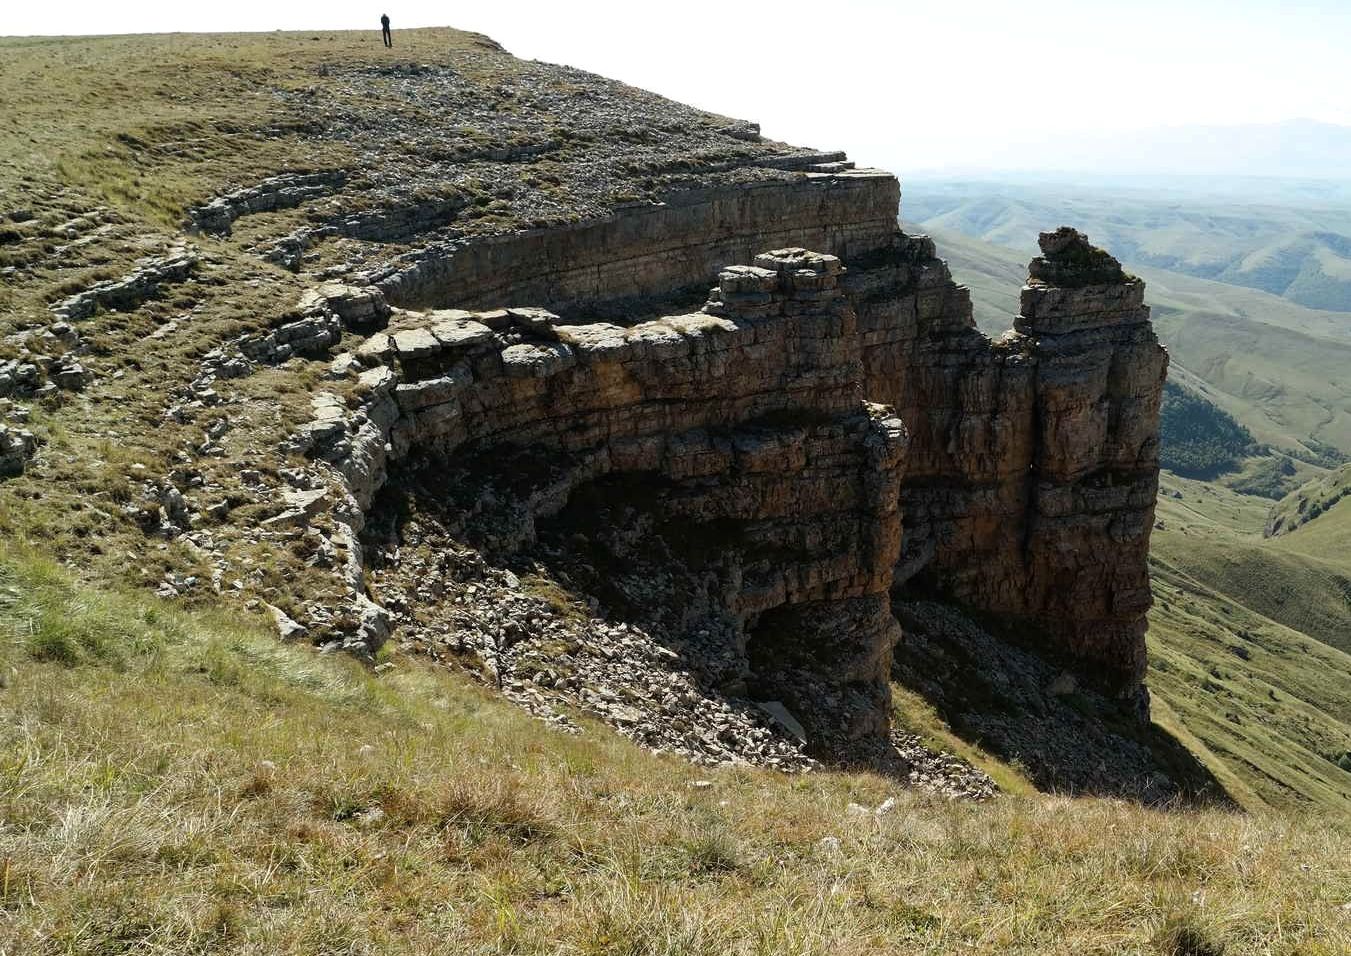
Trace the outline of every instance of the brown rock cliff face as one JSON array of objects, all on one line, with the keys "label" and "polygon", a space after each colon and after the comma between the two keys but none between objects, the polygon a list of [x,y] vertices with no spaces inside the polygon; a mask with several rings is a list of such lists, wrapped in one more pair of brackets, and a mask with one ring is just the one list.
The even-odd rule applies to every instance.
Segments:
[{"label": "brown rock cliff face", "polygon": [[644,203],[622,208],[599,220],[490,238],[440,244],[424,248],[363,277],[401,304],[489,308],[512,303],[542,303],[558,310],[571,304],[666,295],[676,289],[705,285],[725,265],[748,262],[764,250],[796,245],[852,258],[879,247],[894,230],[900,190],[896,178],[878,170],[849,170],[832,173],[806,172],[790,180],[689,189],[671,195],[661,204]]},{"label": "brown rock cliff face", "polygon": [[1046,649],[1073,658],[1098,682],[1131,695],[1144,674],[1144,615],[1150,603],[1146,558],[1157,486],[1158,410],[1168,358],[1149,326],[1142,281],[1125,277],[1117,263],[1070,229],[1043,235],[1044,257],[1034,261],[1013,331],[993,342],[975,331],[966,297],[946,280],[946,271],[925,255],[860,314],[875,337],[867,351],[867,389],[871,397],[892,404],[913,433],[903,496],[906,540],[896,580],[952,597],[973,608],[1026,623],[1044,639]]},{"label": "brown rock cliff face", "polygon": [[[956,285],[928,238],[904,236],[894,227],[899,188],[886,173],[807,173],[795,181],[746,191],[690,196],[669,208],[628,210],[564,235],[525,234],[422,258],[384,275],[367,295],[457,308],[395,315],[360,347],[365,405],[353,415],[325,404],[300,447],[336,465],[353,496],[347,513],[355,529],[391,469],[416,471],[419,491],[456,503],[459,534],[484,550],[508,553],[532,545],[545,525],[593,522],[609,561],[625,562],[658,552],[693,585],[652,597],[668,626],[717,633],[742,663],[735,682],[757,698],[787,701],[820,756],[859,755],[882,738],[887,725],[889,657],[899,632],[887,599],[892,586],[914,586],[1021,626],[1053,654],[1125,697],[1142,701],[1144,614],[1150,603],[1146,559],[1157,481],[1157,424],[1166,357],[1150,329],[1142,284],[1071,229],[1045,235],[1012,330],[993,342],[976,330],[966,289]],[[710,272],[720,267],[719,284],[702,311],[643,320],[587,321],[587,308],[676,293]],[[822,251],[784,248],[735,267],[729,258],[785,240],[805,240]]]},{"label": "brown rock cliff face", "polygon": [[[861,347],[854,310],[839,288],[840,259],[794,249],[757,256],[755,266],[727,268],[704,311],[623,326],[606,323],[570,325],[540,308],[518,308],[486,313],[436,312],[397,324],[366,343],[367,421],[388,432],[390,454],[418,470],[418,493],[459,504],[457,535],[492,554],[509,554],[535,544],[540,522],[564,518],[600,539],[612,563],[653,551],[680,569],[690,588],[652,596],[671,630],[715,630],[743,664],[729,679],[763,699],[783,700],[808,729],[813,751],[825,755],[857,754],[886,737],[890,651],[899,633],[887,596],[900,543],[900,488],[906,442],[904,426],[886,409],[863,401]],[[361,477],[385,473],[348,451],[337,458],[362,504],[374,488]]]}]

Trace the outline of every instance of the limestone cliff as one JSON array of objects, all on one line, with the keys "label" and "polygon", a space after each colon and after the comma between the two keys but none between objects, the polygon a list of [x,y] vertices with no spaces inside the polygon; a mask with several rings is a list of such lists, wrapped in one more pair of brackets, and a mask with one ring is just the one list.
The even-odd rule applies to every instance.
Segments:
[{"label": "limestone cliff", "polygon": [[[601,526],[591,545],[618,576],[655,548],[689,586],[606,604],[681,643],[687,632],[716,633],[732,657],[717,683],[789,703],[818,756],[863,754],[887,726],[887,664],[898,630],[886,599],[892,585],[921,588],[1022,626],[1047,653],[1073,662],[1090,680],[1142,705],[1144,613],[1149,605],[1146,559],[1157,475],[1157,416],[1166,358],[1149,328],[1142,284],[1071,229],[1044,235],[1013,331],[993,343],[975,330],[966,292],[952,281],[929,241],[887,230],[836,230],[835,250],[857,252],[847,269],[838,257],[791,248],[758,255],[753,265],[728,266],[703,310],[632,322],[575,322],[541,306],[401,312],[359,348],[361,408],[349,419],[325,406],[301,448],[340,467],[355,495],[357,516],[370,506],[393,462],[416,462],[416,495],[452,502],[447,533],[502,558],[535,547],[541,524],[564,514],[572,527]],[[680,257],[638,256],[614,287],[626,295],[640,283],[686,284]],[[894,179],[875,173],[849,173],[846,190],[869,183],[878,203],[894,201]],[[330,287],[327,301],[340,310],[363,293]],[[570,284],[561,281],[558,301],[542,300],[562,310],[576,307]],[[606,592],[603,575],[591,574],[590,592]],[[564,265],[553,276],[584,274],[586,267]],[[810,219],[804,230],[822,238],[821,223]],[[480,303],[489,292],[461,291]]]},{"label": "limestone cliff", "polygon": [[[762,138],[755,125],[705,113],[574,69],[516,60],[484,37],[430,33],[416,63],[351,46],[346,63],[311,45],[220,80],[213,121],[184,124],[172,97],[145,97],[92,130],[65,129],[98,164],[124,163],[101,181],[171,182],[206,193],[111,209],[32,150],[4,221],[5,333],[0,339],[0,498],[70,563],[117,565],[145,550],[159,556],[136,571],[164,594],[190,597],[208,587],[272,616],[284,636],[370,655],[393,634],[404,648],[467,664],[541,714],[552,700],[579,702],[645,743],[715,759],[874,759],[887,749],[889,665],[900,630],[891,605],[961,607],[1129,702],[1142,704],[1148,542],[1157,476],[1157,413],[1166,357],[1152,335],[1141,284],[1071,229],[1045,234],[1010,332],[993,342],[975,329],[969,298],[927,240],[898,230],[900,185],[892,174]],[[205,69],[219,69],[220,47],[187,45]],[[257,57],[255,48],[230,39],[235,56]]]},{"label": "limestone cliff", "polygon": [[913,434],[904,490],[905,542],[898,578],[954,598],[973,608],[1023,620],[1051,651],[1078,659],[1096,680],[1130,695],[1144,675],[1144,614],[1150,603],[1146,558],[1157,486],[1158,415],[1167,358],[1149,326],[1142,281],[1125,277],[1117,263],[1070,229],[1042,235],[1043,257],[1033,261],[1013,330],[993,343],[974,330],[967,300],[945,288],[945,297],[885,299],[874,304],[875,315],[914,315],[914,324],[869,350],[869,394],[894,406]]}]

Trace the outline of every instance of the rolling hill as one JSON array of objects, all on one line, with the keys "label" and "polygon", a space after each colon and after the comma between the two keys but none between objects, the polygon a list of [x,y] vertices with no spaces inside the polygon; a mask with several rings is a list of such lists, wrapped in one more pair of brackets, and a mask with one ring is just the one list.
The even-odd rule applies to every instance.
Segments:
[{"label": "rolling hill", "polygon": [[1166,724],[1169,712],[1202,747],[1194,748],[1240,802],[1280,805],[1292,802],[1351,809],[1351,774],[1338,764],[1351,745],[1351,561],[1312,542],[1276,545],[1261,536],[1268,502],[1235,493],[1219,485],[1166,476],[1150,553],[1156,602],[1151,615],[1149,683],[1156,700],[1166,705],[1155,717]]},{"label": "rolling hill", "polygon": [[1330,201],[1277,201],[1236,196],[1228,198],[1117,186],[1091,187],[1067,183],[908,179],[904,215],[928,229],[952,231],[1028,252],[1034,250],[1037,232],[1063,222],[1076,224],[1130,267],[1151,267],[1268,292],[1312,309],[1351,312],[1351,202],[1339,195]]}]

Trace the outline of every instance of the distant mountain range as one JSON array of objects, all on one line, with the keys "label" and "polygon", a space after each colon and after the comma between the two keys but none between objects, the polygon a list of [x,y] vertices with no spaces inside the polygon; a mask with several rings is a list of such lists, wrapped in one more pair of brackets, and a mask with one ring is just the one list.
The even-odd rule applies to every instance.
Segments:
[{"label": "distant mountain range", "polygon": [[940,228],[1027,252],[1034,252],[1037,232],[1062,224],[1076,225],[1130,266],[1158,268],[1268,292],[1312,309],[1351,312],[1351,190],[1326,181],[1320,195],[1313,181],[1256,183],[1246,196],[1243,181],[1215,177],[1200,183],[1161,177],[1089,182],[1026,177],[1000,181],[989,178],[929,178],[907,177],[903,207],[905,218],[927,228]]},{"label": "distant mountain range", "polygon": [[[1011,171],[1047,170],[1102,175],[1227,176],[1351,180],[1351,127],[1303,119],[1294,119],[1275,123],[1224,126],[1187,125],[1118,132],[1069,131],[1056,135],[1040,134],[1019,139],[990,141],[975,169]],[[914,168],[901,162],[899,168]]]}]

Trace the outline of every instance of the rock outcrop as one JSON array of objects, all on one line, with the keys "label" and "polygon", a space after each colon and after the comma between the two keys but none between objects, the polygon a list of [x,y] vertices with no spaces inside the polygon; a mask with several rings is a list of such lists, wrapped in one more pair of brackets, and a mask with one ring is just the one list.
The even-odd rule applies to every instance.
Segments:
[{"label": "rock outcrop", "polygon": [[0,479],[16,476],[22,473],[26,462],[36,452],[37,443],[34,435],[26,429],[11,427],[0,421]]},{"label": "rock outcrop", "polygon": [[[447,535],[491,555],[510,556],[562,537],[586,539],[588,591],[676,645],[715,633],[729,659],[716,681],[758,699],[786,701],[820,755],[858,754],[885,737],[888,659],[898,632],[887,600],[892,584],[938,595],[1022,627],[1043,651],[1078,666],[1090,681],[1139,704],[1145,610],[1149,604],[1146,557],[1157,475],[1157,413],[1166,357],[1149,328],[1142,284],[1071,229],[1045,235],[1013,330],[995,342],[975,331],[967,292],[954,284],[929,241],[892,230],[845,267],[837,256],[790,248],[756,256],[753,265],[726,267],[703,310],[640,321],[574,323],[541,306],[394,312],[388,326],[357,347],[359,409],[322,395],[295,449],[335,464],[352,496],[345,518],[356,533],[393,470],[409,477],[404,491],[441,502]],[[635,570],[683,583],[665,591],[614,586]],[[357,295],[329,287],[328,302]]]},{"label": "rock outcrop", "polygon": [[547,303],[558,309],[665,295],[703,285],[725,265],[748,262],[763,250],[786,246],[808,247],[850,258],[866,254],[886,243],[894,231],[900,188],[894,176],[880,170],[847,170],[827,173],[812,171],[790,178],[751,183],[680,190],[659,204],[645,203],[623,207],[598,220],[490,238],[432,244],[362,277],[378,286],[394,304],[409,306],[450,305],[467,308],[492,307],[507,302]]},{"label": "rock outcrop", "polygon": [[[1150,329],[1141,284],[1071,229],[1046,235],[1011,330],[992,342],[975,328],[968,291],[955,283],[930,240],[897,229],[900,185],[892,174],[761,137],[758,128],[567,67],[516,59],[485,38],[445,30],[418,55],[287,39],[238,45],[201,129],[162,102],[131,129],[35,126],[46,145],[20,156],[2,226],[0,496],[33,528],[79,512],[80,535],[52,537],[62,559],[115,568],[148,534],[165,540],[129,577],[182,597],[208,587],[273,615],[286,637],[369,655],[393,632],[406,647],[460,660],[524,703],[530,686],[619,723],[635,741],[713,760],[746,759],[791,769],[818,757],[870,759],[887,748],[888,672],[899,630],[891,604],[958,609],[993,639],[1026,644],[1100,696],[1141,704],[1146,561],[1155,486],[1158,395],[1166,360]],[[46,160],[58,148],[145,174],[146,189],[109,207]],[[164,183],[200,184],[205,191],[166,229]],[[929,660],[942,656],[946,623],[922,630]],[[84,555],[76,542],[88,530],[109,540]],[[109,116],[142,116],[147,105],[121,101]],[[49,424],[64,436],[39,454]]]},{"label": "rock outcrop", "polygon": [[97,283],[52,305],[51,311],[60,318],[68,320],[87,319],[101,309],[120,310],[134,307],[156,293],[162,286],[181,282],[188,278],[196,267],[198,256],[195,250],[181,243],[163,256],[149,257],[139,261],[133,271],[117,279]]},{"label": "rock outcrop", "polygon": [[660,553],[666,571],[694,584],[676,593],[655,593],[626,611],[656,620],[674,643],[714,631],[733,653],[719,683],[757,685],[756,699],[784,701],[808,728],[817,753],[844,753],[859,742],[886,739],[889,657],[897,632],[887,599],[900,540],[899,494],[906,441],[904,427],[887,409],[863,402],[861,345],[853,310],[839,288],[840,259],[793,249],[758,256],[754,266],[727,268],[706,310],[625,326],[603,323],[570,326],[543,308],[433,312],[397,323],[368,341],[359,354],[373,366],[359,377],[367,403],[357,415],[324,414],[306,436],[307,450],[343,468],[360,508],[369,504],[388,467],[382,453],[417,463],[419,493],[458,504],[454,534],[491,554],[508,555],[537,544],[541,523],[553,520],[591,528],[593,561],[610,563],[619,575],[642,555]]},{"label": "rock outcrop", "polygon": [[890,288],[859,313],[873,339],[867,353],[869,396],[892,404],[913,433],[904,491],[905,542],[897,583],[952,598],[974,609],[1024,623],[1046,651],[1069,656],[1109,688],[1134,697],[1144,672],[1144,615],[1150,603],[1146,560],[1158,477],[1158,411],[1167,359],[1150,328],[1141,280],[1125,277],[1116,261],[1069,228],[1042,235],[1043,257],[1034,260],[1013,331],[991,342],[975,330],[966,298],[927,255],[897,270]]}]

